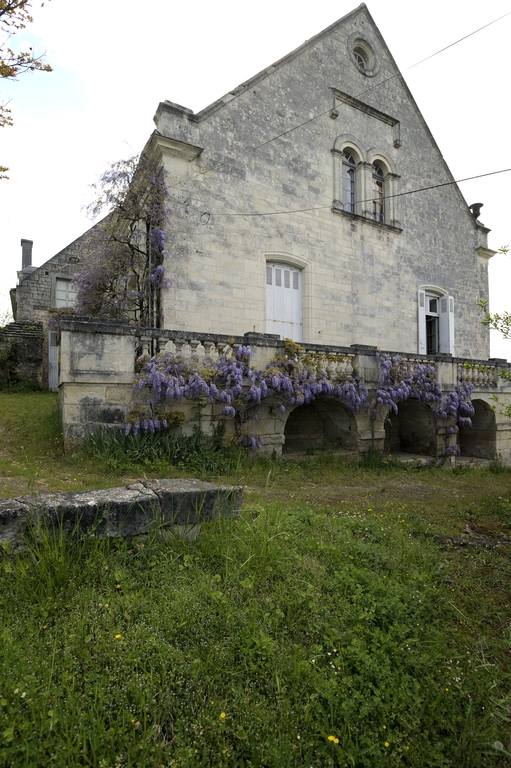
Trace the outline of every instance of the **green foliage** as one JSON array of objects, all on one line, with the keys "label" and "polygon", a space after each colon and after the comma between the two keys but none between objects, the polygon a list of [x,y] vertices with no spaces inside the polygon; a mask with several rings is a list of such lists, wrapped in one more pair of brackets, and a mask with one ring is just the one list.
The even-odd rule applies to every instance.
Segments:
[{"label": "green foliage", "polygon": [[502,585],[509,574],[509,562],[497,553],[484,553],[485,567],[480,567],[480,555],[465,551],[457,557],[441,552],[428,538],[409,538],[409,516],[403,505],[383,513],[360,505],[334,510],[297,503],[287,508],[277,504],[247,506],[239,520],[209,523],[198,542],[156,536],[129,541],[63,540],[60,533],[36,529],[26,552],[0,556],[0,619],[2,623],[0,759],[4,765],[220,767],[245,766],[356,766],[360,768],[419,768],[503,766],[509,749],[509,670],[496,659],[509,648],[508,616],[491,604],[489,582],[499,571]]},{"label": "green foliage", "polygon": [[10,341],[0,352],[0,367],[1,375],[0,384],[5,384],[9,385],[14,383],[18,380],[17,372],[17,368],[19,361],[19,342],[15,341]]},{"label": "green foliage", "polygon": [[[20,74],[31,71],[41,71],[52,72],[52,67],[44,62],[42,56],[35,56],[31,48],[27,51],[15,51],[7,46],[13,36],[23,30],[33,20],[29,13],[32,3],[28,0],[0,0],[0,79],[16,80]],[[6,103],[0,103],[0,127],[9,126],[13,124],[11,112]],[[7,178],[4,174],[7,168],[0,166],[0,179]]]},{"label": "green foliage", "polygon": [[[478,303],[478,305],[483,314],[482,324],[486,325],[492,330],[497,330],[506,338],[511,338],[511,313],[506,311],[502,314],[496,313],[492,314],[489,312],[487,299],[481,299]],[[499,253],[504,254],[508,254],[509,250],[509,246],[501,246],[498,250]]]},{"label": "green foliage", "polygon": [[20,393],[41,391],[41,386],[38,382],[31,379],[25,379],[21,378],[18,372],[18,367],[22,359],[22,352],[19,341],[13,340],[4,345],[0,352],[0,392]]},{"label": "green foliage", "polygon": [[169,431],[129,433],[127,436],[123,430],[101,430],[90,436],[87,450],[90,455],[111,469],[119,469],[138,466],[143,468],[160,469],[167,465],[203,476],[207,474],[228,474],[237,471],[244,451],[237,445],[223,446],[225,427],[224,422],[219,422],[215,427],[212,435],[205,434],[197,423],[190,435],[173,434]]},{"label": "green foliage", "polygon": [[379,471],[389,469],[389,470],[394,469],[399,466],[398,462],[390,456],[384,455],[379,451],[374,449],[372,449],[363,454],[359,461],[359,465],[364,468],[370,470],[377,470]]}]

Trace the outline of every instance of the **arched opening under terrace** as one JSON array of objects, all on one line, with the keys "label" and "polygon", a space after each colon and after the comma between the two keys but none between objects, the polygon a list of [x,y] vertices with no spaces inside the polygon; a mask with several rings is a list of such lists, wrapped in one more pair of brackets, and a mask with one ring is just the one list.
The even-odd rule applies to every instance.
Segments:
[{"label": "arched opening under terrace", "polygon": [[472,427],[468,426],[460,426],[459,431],[459,445],[462,456],[487,459],[493,459],[496,455],[496,425],[495,414],[492,407],[482,400],[476,399],[472,401],[475,412],[471,418],[472,422]]},{"label": "arched opening under terrace", "polygon": [[385,451],[391,453],[407,453],[419,455],[436,456],[437,452],[436,427],[433,412],[429,405],[410,398],[398,405],[398,414],[389,414],[390,423],[385,424]]},{"label": "arched opening under terrace", "polygon": [[285,441],[283,447],[283,453],[329,448],[356,451],[358,446],[358,432],[355,417],[344,404],[334,400],[326,399],[318,399],[311,403],[296,407],[290,414],[285,425],[284,434]]}]

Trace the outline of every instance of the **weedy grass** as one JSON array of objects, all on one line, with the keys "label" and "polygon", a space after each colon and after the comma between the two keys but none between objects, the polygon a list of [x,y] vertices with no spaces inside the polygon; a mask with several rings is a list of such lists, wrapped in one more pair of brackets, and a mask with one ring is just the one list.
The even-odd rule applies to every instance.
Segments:
[{"label": "weedy grass", "polygon": [[[328,453],[284,462],[242,453],[233,475],[211,472],[208,478],[245,484],[245,503],[240,519],[208,523],[196,543],[157,534],[130,540],[81,539],[35,526],[29,531],[24,551],[0,553],[0,764],[7,766],[71,766],[260,767],[345,766],[360,768],[470,768],[511,766],[511,571],[509,547],[452,547],[431,535],[459,535],[468,525],[498,539],[511,536],[511,472],[504,468],[455,472],[444,469],[404,467],[393,461],[359,463]],[[48,450],[59,424],[51,414],[56,399],[26,395],[26,417],[13,419],[11,436],[5,406],[1,414],[4,466],[11,468],[22,450],[46,480],[52,472],[86,472],[91,487],[122,480],[124,468],[106,473],[100,461],[84,454],[72,458]],[[47,411],[35,411],[31,397],[47,403]],[[158,470],[170,474],[173,467],[163,462]]]},{"label": "weedy grass", "polygon": [[383,511],[350,508],[337,512],[300,503],[289,506],[273,504],[246,506],[239,520],[210,523],[197,543],[154,536],[127,541],[79,540],[35,529],[22,553],[4,551],[1,561],[0,611],[3,651],[0,660],[0,761],[7,766],[204,766],[452,766],[510,765],[510,651],[509,560],[505,551],[444,550],[429,539],[411,537],[405,508]]},{"label": "weedy grass", "polygon": [[232,443],[228,446],[224,445],[224,425],[222,421],[210,436],[196,426],[191,434],[181,435],[163,432],[142,432],[125,434],[122,430],[110,431],[100,430],[90,436],[85,452],[98,461],[104,463],[112,470],[132,469],[138,466],[153,471],[165,471],[169,466],[179,470],[193,473],[201,478],[213,474],[234,474],[239,471],[246,453],[241,446]]}]

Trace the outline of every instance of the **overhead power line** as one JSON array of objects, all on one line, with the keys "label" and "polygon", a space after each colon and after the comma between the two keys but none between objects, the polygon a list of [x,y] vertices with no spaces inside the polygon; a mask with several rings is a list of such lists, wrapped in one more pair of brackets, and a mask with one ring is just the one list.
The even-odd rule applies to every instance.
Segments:
[{"label": "overhead power line", "polygon": [[490,22],[476,30],[468,34],[456,41],[448,45],[436,52],[417,62],[406,69],[407,71],[417,66],[450,48],[468,38],[506,17],[511,14],[511,11]]},{"label": "overhead power line", "polygon": [[[292,209],[293,210],[286,209],[261,213],[232,213],[212,212],[204,211],[202,215],[210,217],[224,217],[229,216],[242,217],[254,217],[271,216],[306,212],[310,212],[332,208],[331,204],[323,206],[315,206],[310,208]],[[511,168],[509,168],[465,178],[441,183],[391,195],[385,197],[385,200],[406,196],[455,184],[459,184],[467,181],[495,175],[507,172],[511,172]],[[367,200],[359,201],[360,204],[373,202],[372,198]]]},{"label": "overhead power line", "polygon": [[[329,108],[300,123],[295,125],[268,139],[241,152],[233,157],[229,160],[215,161],[210,167],[205,169],[201,174],[202,177],[221,166],[225,165],[234,167],[233,162],[281,138],[333,111],[331,105]],[[421,60],[410,66],[404,70],[407,71],[425,62],[470,37],[510,15],[511,11],[488,23]],[[383,85],[391,80],[401,76],[399,72],[391,76],[358,93],[354,98],[358,98],[363,95]]]}]

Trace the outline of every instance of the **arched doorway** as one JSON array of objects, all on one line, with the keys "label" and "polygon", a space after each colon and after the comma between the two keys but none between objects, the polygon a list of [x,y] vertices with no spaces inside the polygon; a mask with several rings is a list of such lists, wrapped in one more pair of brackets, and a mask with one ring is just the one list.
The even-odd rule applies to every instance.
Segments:
[{"label": "arched doorway", "polygon": [[462,456],[467,456],[476,458],[493,459],[496,455],[496,431],[495,414],[492,408],[485,401],[476,399],[471,402],[474,408],[474,414],[471,418],[472,422],[472,427],[466,426],[460,426],[459,431],[459,443]]},{"label": "arched doorway", "polygon": [[319,399],[310,404],[299,406],[290,413],[285,426],[283,452],[289,452],[328,448],[336,448],[348,450],[357,450],[357,431],[355,418],[346,406],[338,401],[326,399]]},{"label": "arched doorway", "polygon": [[413,399],[409,399],[399,404],[398,409],[398,414],[389,415],[390,423],[385,425],[385,451],[392,453],[397,453],[401,452],[422,455],[436,456],[437,452],[435,419],[431,408],[426,404]]}]

